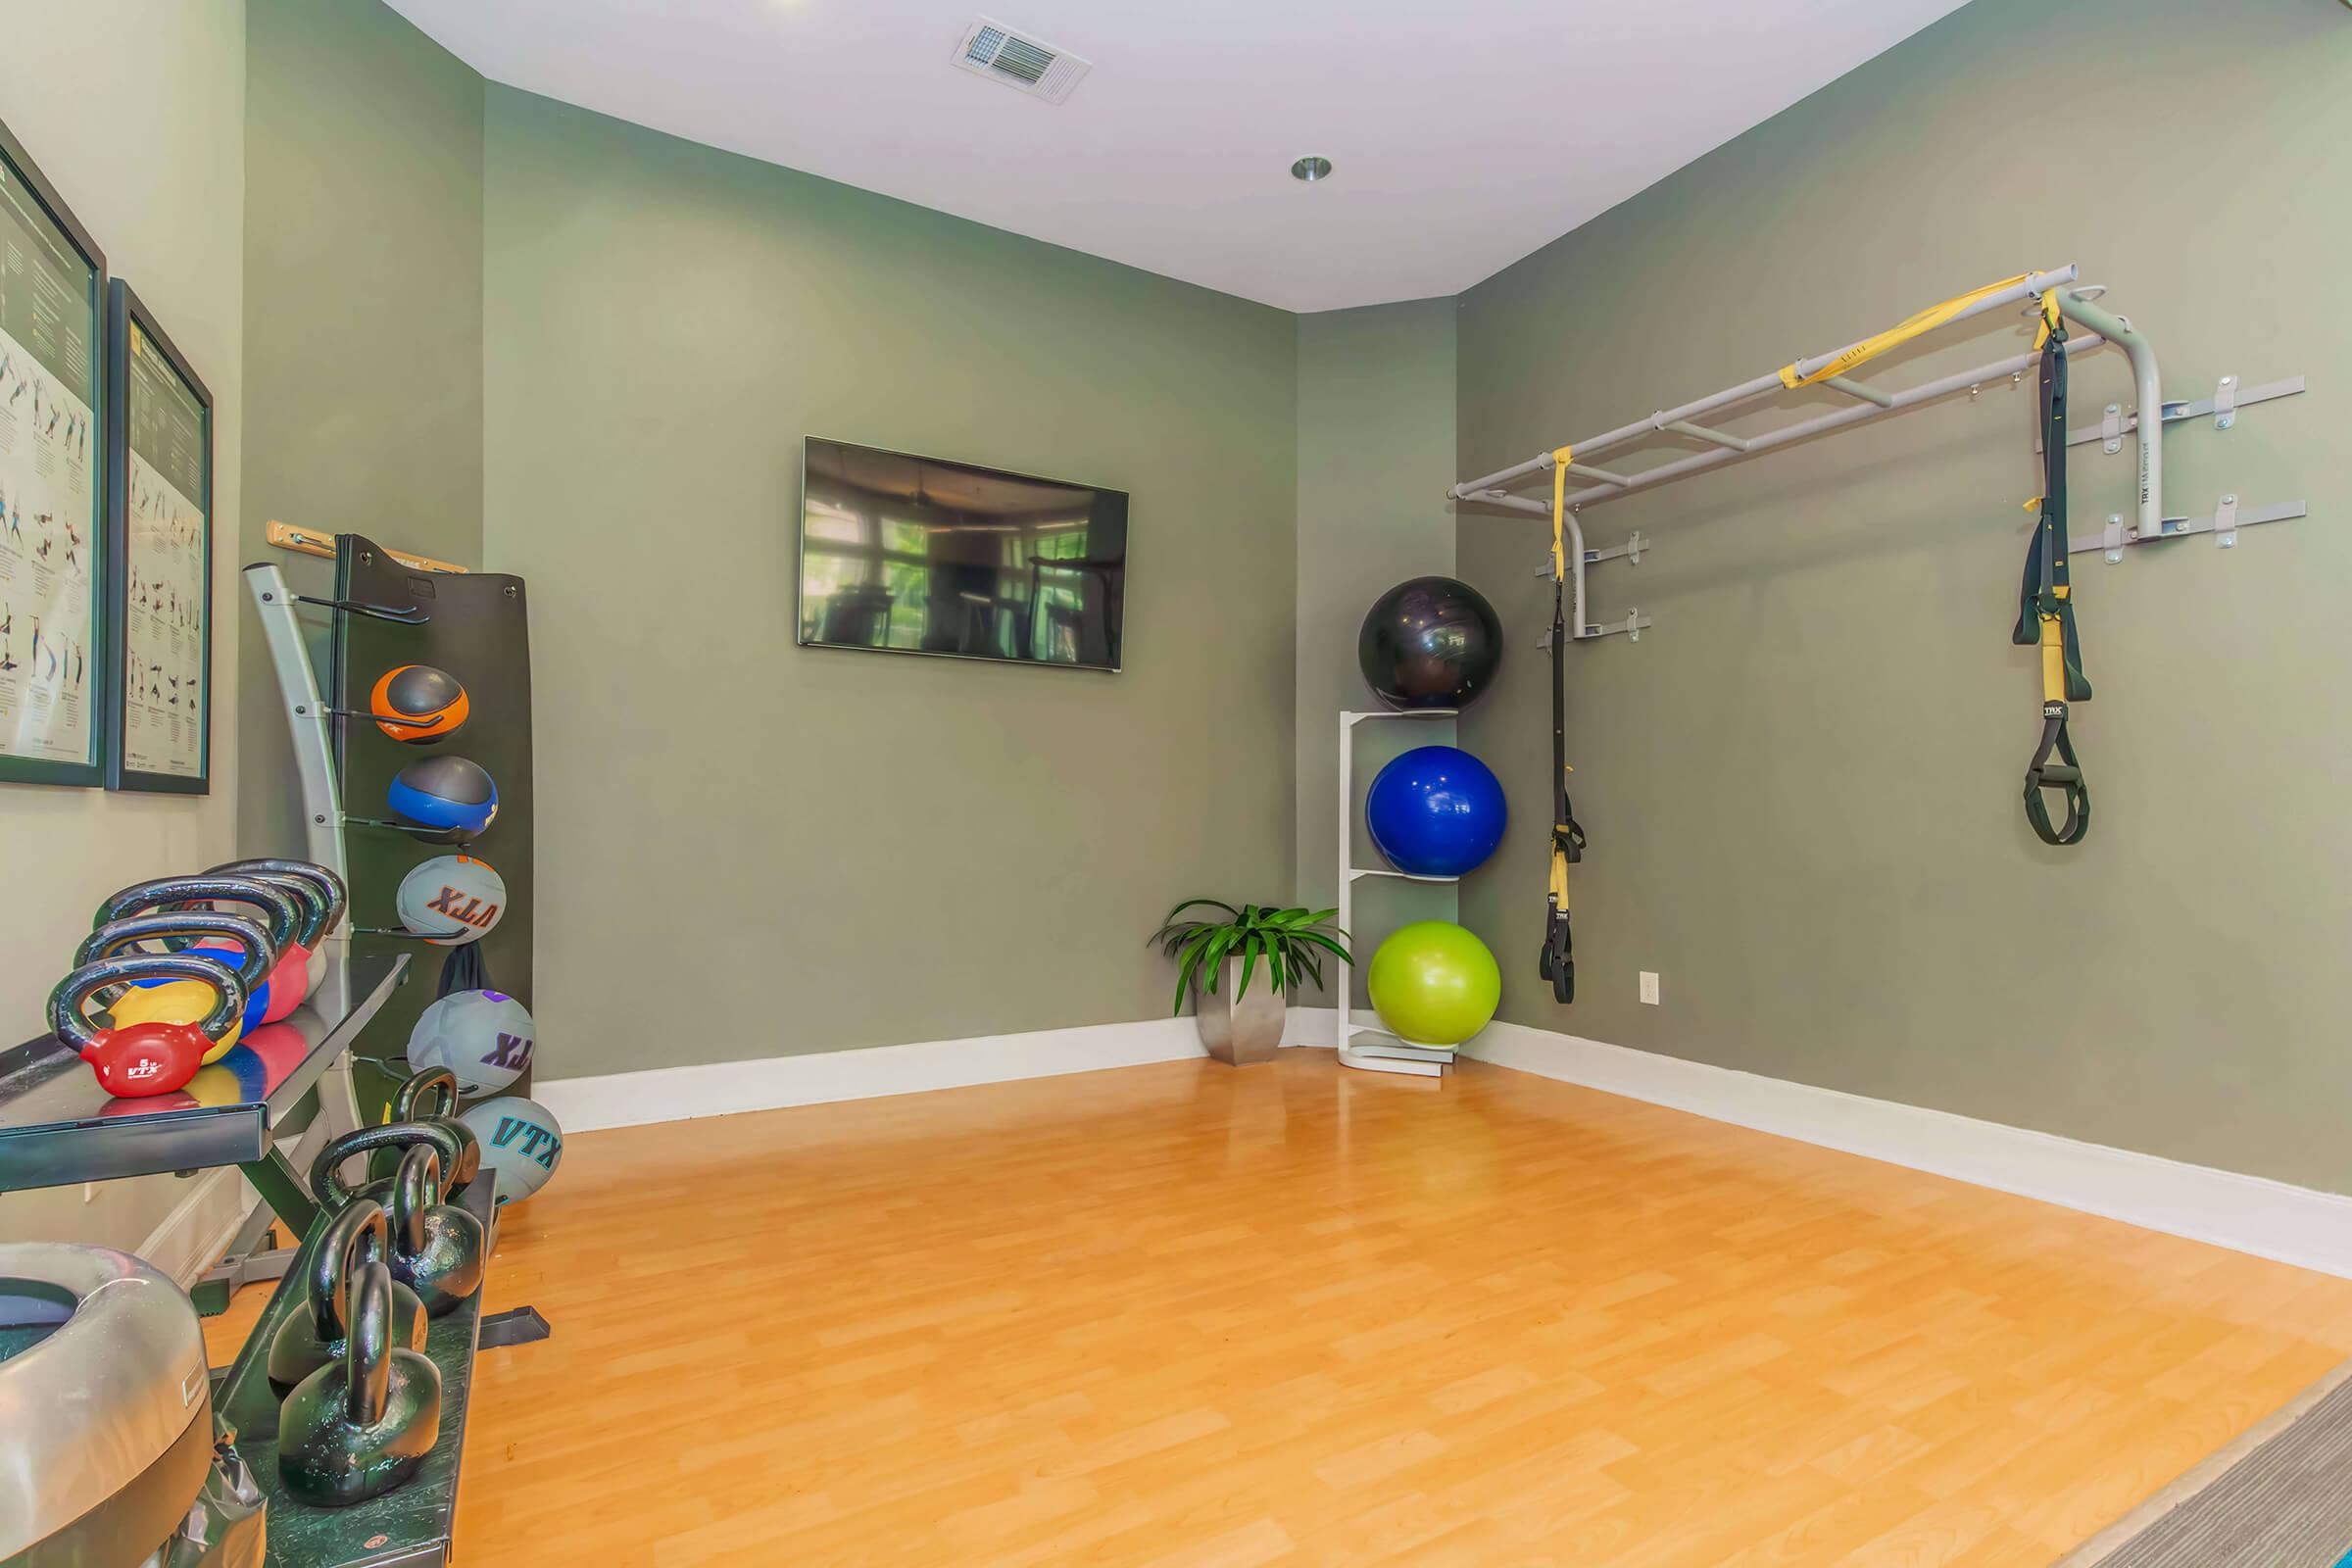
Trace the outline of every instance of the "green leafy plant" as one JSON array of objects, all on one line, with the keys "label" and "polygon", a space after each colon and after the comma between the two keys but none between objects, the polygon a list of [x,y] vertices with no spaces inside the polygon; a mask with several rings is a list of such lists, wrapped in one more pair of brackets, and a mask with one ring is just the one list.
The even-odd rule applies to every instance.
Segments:
[{"label": "green leafy plant", "polygon": [[[1211,899],[1192,899],[1175,906],[1147,944],[1157,944],[1180,966],[1173,1013],[1180,1013],[1188,987],[1200,976],[1206,991],[1215,993],[1226,958],[1237,956],[1243,960],[1234,1001],[1241,999],[1262,959],[1276,992],[1286,991],[1304,977],[1324,985],[1323,959],[1326,953],[1351,963],[1347,933],[1328,924],[1337,909],[1284,908],[1249,904],[1238,908]],[[1178,919],[1187,910],[1200,906],[1222,911],[1225,919]]]}]

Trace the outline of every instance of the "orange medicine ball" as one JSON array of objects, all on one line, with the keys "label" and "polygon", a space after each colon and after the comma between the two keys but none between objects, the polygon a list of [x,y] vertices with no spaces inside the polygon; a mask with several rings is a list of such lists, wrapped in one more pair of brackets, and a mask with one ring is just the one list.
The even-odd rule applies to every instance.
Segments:
[{"label": "orange medicine ball", "polygon": [[436,667],[423,664],[406,664],[392,668],[379,678],[370,692],[370,710],[383,734],[406,744],[434,744],[459,730],[468,718],[469,703],[465,687],[452,675]]}]

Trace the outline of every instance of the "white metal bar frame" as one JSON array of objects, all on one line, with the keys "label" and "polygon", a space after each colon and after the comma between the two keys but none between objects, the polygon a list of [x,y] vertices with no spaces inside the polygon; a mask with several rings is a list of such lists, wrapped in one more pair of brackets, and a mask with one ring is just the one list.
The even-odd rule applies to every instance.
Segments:
[{"label": "white metal bar frame", "polygon": [[[1578,511],[1725,464],[1966,391],[2002,378],[2019,375],[2038,365],[2039,352],[2032,350],[1891,394],[1885,404],[1864,403],[1746,438],[1741,449],[1723,448],[1668,462],[1630,476],[1621,483],[1572,493],[1567,523],[1578,542],[1583,537],[1575,522]],[[1450,498],[1502,508],[1549,519],[1550,503],[1494,488],[1473,489],[1468,481],[1449,492]],[[2094,335],[2078,335],[2067,340],[2069,356],[2099,347],[2105,339]],[[1569,467],[1573,477],[1583,466],[1580,461]]]},{"label": "white metal bar frame", "polygon": [[[244,576],[258,612],[289,732],[305,822],[307,858],[327,867],[349,884],[349,869],[344,847],[340,794],[327,714],[305,643],[294,596],[276,564],[265,563],[245,567]],[[350,1008],[352,1000],[348,969],[353,917],[348,912],[340,929],[322,940],[314,959],[314,994],[319,998],[321,1010],[332,1017]],[[329,1075],[342,1074],[343,1131],[361,1124],[346,1064],[338,1062]]]},{"label": "white metal bar frame", "polygon": [[[1647,622],[1639,612],[1594,618],[1587,609],[1585,574],[1589,561],[1579,514],[1581,510],[1772,449],[1884,416],[2007,376],[2020,376],[2039,361],[2036,350],[1893,393],[1837,376],[1825,384],[1857,400],[1854,406],[1746,438],[1693,422],[1696,417],[1787,391],[1780,369],[1568,445],[1575,456],[1566,477],[1580,482],[1564,519],[1571,572],[1572,636],[1578,640],[1621,630],[1633,632]],[[2128,322],[2089,304],[2100,289],[2067,289],[2080,275],[2076,264],[2033,273],[1967,305],[1941,325],[1951,324],[2059,288],[2062,311],[2094,333],[2069,339],[2068,353],[2085,352],[2105,341],[2102,322],[2132,341],[2124,343],[2141,382],[2142,407],[2162,408],[2155,394],[2153,350]],[[1548,503],[1510,493],[1507,486],[1554,466],[1553,449],[1536,457],[1449,487],[1447,498],[1548,518]],[[1592,470],[1582,460],[1664,431],[1705,442],[1712,449],[1630,474]],[[2142,525],[2151,536],[2161,530],[2161,473],[2157,442],[2142,438]],[[1788,368],[1800,379],[1825,368],[1863,341],[1798,361]],[[2152,483],[2156,515],[2147,516]]]},{"label": "white metal bar frame", "polygon": [[[1567,443],[1579,459],[1569,469],[1572,478],[1578,474],[1585,453],[1595,455],[1708,414],[1787,390],[1778,368],[1748,381],[1594,436]],[[2009,287],[1993,291],[1954,315],[1947,325],[2076,281],[2080,270],[2072,263],[2050,271],[2031,273]],[[1532,459],[1455,485],[1447,493],[1455,499],[1470,499],[1474,493],[1494,490],[1552,466],[1552,448]],[[1830,352],[1798,361],[1788,368],[1799,379],[1818,371],[1868,338]],[[1889,410],[1873,404],[1881,414]]]},{"label": "white metal bar frame", "polygon": [[[1352,918],[1354,885],[1361,877],[1390,878],[1432,883],[1458,883],[1459,878],[1415,876],[1383,867],[1360,867],[1353,865],[1353,748],[1355,728],[1365,721],[1452,719],[1458,715],[1456,709],[1400,710],[1342,711],[1339,716],[1339,876],[1335,904],[1339,928],[1348,933],[1350,952],[1356,941]],[[1336,971],[1334,1047],[1341,1064],[1365,1070],[1412,1076],[1440,1077],[1454,1058],[1455,1052],[1408,1046],[1385,1031],[1355,1025],[1352,1018],[1351,966],[1343,964]]]},{"label": "white metal bar frame", "polygon": [[2092,302],[2103,289],[2061,289],[2057,297],[2060,312],[2098,336],[2121,347],[2129,358],[2134,376],[2138,409],[2157,412],[2155,418],[2141,422],[2134,432],[2138,454],[2139,481],[2137,505],[2140,537],[2154,537],[2163,533],[2162,458],[2163,402],[2159,369],[2153,345],[2123,317],[2107,311]]}]

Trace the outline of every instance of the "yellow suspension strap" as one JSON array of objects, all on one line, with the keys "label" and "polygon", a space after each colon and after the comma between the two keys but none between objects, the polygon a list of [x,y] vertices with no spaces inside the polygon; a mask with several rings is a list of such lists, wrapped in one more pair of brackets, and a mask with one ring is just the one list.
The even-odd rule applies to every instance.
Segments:
[{"label": "yellow suspension strap", "polygon": [[[2090,796],[2068,732],[2069,703],[2090,700],[2093,691],[2083,671],[2069,579],[2066,466],[2068,368],[2064,351],[2067,335],[2055,291],[2043,293],[2038,385],[2045,489],[2038,501],[2040,519],[2026,560],[2013,643],[2041,647],[2043,731],[2025,777],[2024,800],[2029,822],[2044,843],[2064,847],[2082,842],[2090,820]],[[2048,796],[2055,793],[2063,803],[2064,817],[2053,825]]]},{"label": "yellow suspension strap", "polygon": [[1781,381],[1789,391],[1815,385],[1845,374],[1868,361],[1951,320],[1962,312],[1986,297],[2025,281],[2032,273],[2022,273],[1987,284],[1920,311],[1902,322],[1846,349],[1811,374],[1800,375],[1794,363],[1780,370]]},{"label": "yellow suspension strap", "polygon": [[1569,796],[1564,728],[1565,716],[1564,660],[1569,631],[1564,612],[1568,565],[1565,538],[1565,475],[1572,459],[1571,448],[1564,446],[1554,452],[1554,491],[1552,518],[1552,556],[1555,591],[1550,649],[1553,711],[1554,826],[1551,834],[1545,937],[1540,960],[1540,977],[1551,983],[1558,1004],[1574,1002],[1575,974],[1569,906],[1568,866],[1580,860],[1586,844],[1585,832],[1575,817]]}]

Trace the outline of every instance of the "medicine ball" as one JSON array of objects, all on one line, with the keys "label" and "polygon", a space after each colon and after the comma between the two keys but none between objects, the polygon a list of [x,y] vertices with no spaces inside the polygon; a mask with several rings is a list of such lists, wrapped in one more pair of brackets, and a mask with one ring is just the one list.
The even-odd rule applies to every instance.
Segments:
[{"label": "medicine ball", "polygon": [[560,1126],[543,1105],[522,1097],[507,1097],[484,1102],[464,1111],[461,1119],[473,1129],[481,1148],[482,1171],[496,1173],[495,1193],[499,1206],[531,1197],[551,1178],[562,1155],[563,1138]]},{"label": "medicine ball", "polygon": [[1414,876],[1461,877],[1485,861],[1499,844],[1507,821],[1505,794],[1492,771],[1476,757],[1449,745],[1417,747],[1394,759],[1379,771],[1366,795],[1365,819],[1375,846],[1396,869]]},{"label": "medicine ball", "polygon": [[529,1064],[535,1046],[535,1026],[527,1009],[513,998],[491,990],[463,990],[442,997],[425,1007],[414,1027],[406,1051],[411,1069],[445,1068],[457,1078],[460,1096],[469,1099],[503,1090],[514,1082]]},{"label": "medicine ball", "polygon": [[477,940],[497,925],[507,899],[506,885],[493,867],[469,856],[446,855],[423,861],[405,876],[396,894],[396,913],[405,928],[440,946],[461,946]]},{"label": "medicine ball", "polygon": [[455,677],[435,666],[409,663],[389,670],[375,682],[370,694],[370,710],[382,733],[406,744],[426,745],[437,743],[463,726],[469,714],[469,702],[465,688]]},{"label": "medicine ball", "polygon": [[401,768],[387,789],[387,800],[394,814],[432,829],[455,832],[470,838],[486,830],[497,815],[498,794],[494,781],[477,763],[460,756],[439,756]]},{"label": "medicine ball", "polygon": [[1396,710],[1466,709],[1489,687],[1498,667],[1502,644],[1500,622],[1488,601],[1469,585],[1452,578],[1433,575],[1406,580],[1382,595],[1365,616],[1358,633],[1358,664],[1369,687],[1390,707]]}]

